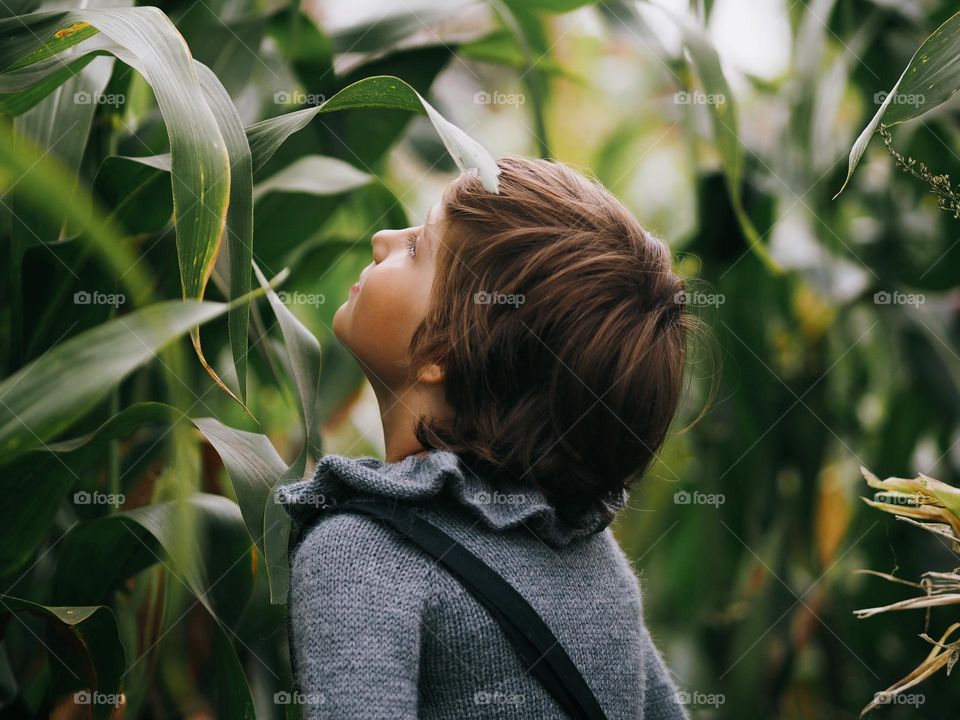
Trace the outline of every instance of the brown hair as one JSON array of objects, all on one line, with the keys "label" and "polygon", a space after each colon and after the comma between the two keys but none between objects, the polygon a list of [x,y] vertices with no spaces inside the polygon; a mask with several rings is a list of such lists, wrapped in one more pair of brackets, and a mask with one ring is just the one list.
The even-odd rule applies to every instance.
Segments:
[{"label": "brown hair", "polygon": [[671,253],[664,243],[646,231],[610,192],[561,163],[511,157],[500,160],[499,194],[486,191],[475,174],[465,174],[448,188],[443,199],[444,216],[430,309],[411,342],[412,369],[432,360],[443,366],[445,397],[456,413],[447,422],[420,417],[415,433],[422,445],[455,451],[476,472],[527,479],[542,491],[565,519],[575,519],[598,500],[615,498],[640,478],[659,451],[678,405],[684,374],[687,334],[696,320],[685,311],[683,280],[672,271]]}]

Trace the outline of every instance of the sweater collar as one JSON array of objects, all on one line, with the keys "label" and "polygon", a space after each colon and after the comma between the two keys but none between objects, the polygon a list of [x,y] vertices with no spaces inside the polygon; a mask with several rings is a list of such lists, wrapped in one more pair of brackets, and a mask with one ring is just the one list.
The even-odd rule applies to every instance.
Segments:
[{"label": "sweater collar", "polygon": [[278,492],[278,499],[298,527],[303,527],[337,503],[358,496],[373,496],[427,505],[443,498],[465,508],[491,530],[504,531],[524,525],[548,544],[563,547],[571,542],[600,532],[607,527],[626,500],[625,491],[616,502],[597,502],[592,510],[584,514],[572,525],[563,521],[541,491],[530,485],[494,486],[465,467],[456,454],[434,448],[424,455],[413,455],[394,463],[386,463],[372,456],[353,458],[332,454],[324,456],[317,464],[312,478],[285,485]]}]

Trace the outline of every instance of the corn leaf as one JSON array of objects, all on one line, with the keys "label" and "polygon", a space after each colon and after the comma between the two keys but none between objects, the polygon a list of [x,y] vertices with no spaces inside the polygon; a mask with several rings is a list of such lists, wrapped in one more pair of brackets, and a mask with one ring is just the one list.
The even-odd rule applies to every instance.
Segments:
[{"label": "corn leaf", "polygon": [[477,168],[485,188],[491,192],[497,192],[499,171],[494,160],[482,146],[440,115],[415,89],[399,78],[388,76],[375,76],[358,81],[343,89],[320,105],[289,113],[248,126],[246,130],[252,153],[255,173],[265,164],[288,137],[303,128],[319,114],[340,110],[359,109],[390,109],[427,114],[448,151],[461,171]]},{"label": "corn leaf", "polygon": [[[0,615],[11,614],[29,614],[40,618],[59,631],[67,633],[72,640],[71,644],[74,649],[81,652],[80,662],[65,670],[75,679],[86,682],[87,693],[93,692],[119,697],[121,677],[125,669],[125,654],[119,635],[116,618],[110,608],[102,605],[92,606],[48,606],[8,595],[0,595]],[[116,706],[106,703],[91,704],[93,718],[106,720],[110,718]],[[81,678],[78,672],[82,672],[86,677]]]},{"label": "corn leaf", "polygon": [[117,318],[67,340],[0,383],[0,464],[5,464],[24,452],[42,445],[73,424],[105,398],[110,391],[135,369],[150,361],[160,349],[197,326],[226,313],[229,305],[221,303],[190,301],[170,301],[157,304]]},{"label": "corn leaf", "polygon": [[739,137],[736,102],[722,70],[718,52],[706,34],[706,30],[686,15],[658,5],[659,9],[669,16],[679,29],[682,39],[706,93],[718,99],[709,106],[714,133],[714,141],[719,152],[731,203],[741,228],[751,249],[757,257],[769,270],[780,273],[781,268],[771,256],[743,205],[742,186],[744,175],[744,163],[743,146]]},{"label": "corn leaf", "polygon": [[960,11],[948,19],[928,37],[915,53],[907,67],[884,99],[879,109],[854,143],[848,158],[848,171],[843,185],[834,197],[839,196],[847,186],[869,143],[881,122],[887,125],[898,124],[917,117],[948,100],[960,89],[960,74],[957,70],[960,63]]}]

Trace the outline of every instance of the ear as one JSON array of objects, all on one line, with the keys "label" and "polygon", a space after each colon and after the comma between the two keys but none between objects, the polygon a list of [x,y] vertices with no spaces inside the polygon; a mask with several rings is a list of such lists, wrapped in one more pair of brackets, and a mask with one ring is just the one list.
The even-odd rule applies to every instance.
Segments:
[{"label": "ear", "polygon": [[439,364],[433,363],[429,363],[420,370],[418,377],[419,382],[430,385],[436,385],[441,383],[444,378],[444,373],[442,368]]}]

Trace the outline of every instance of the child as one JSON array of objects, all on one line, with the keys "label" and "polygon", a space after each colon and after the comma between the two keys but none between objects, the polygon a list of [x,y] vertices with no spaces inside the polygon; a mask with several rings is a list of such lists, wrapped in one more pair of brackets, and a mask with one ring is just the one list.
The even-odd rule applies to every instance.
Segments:
[{"label": "child", "polygon": [[372,497],[405,502],[500,573],[541,616],[574,663],[608,718],[686,718],[676,687],[644,623],[639,583],[608,525],[661,446],[679,401],[690,318],[684,311],[682,280],[672,272],[670,250],[642,228],[610,192],[559,163],[510,157],[499,161],[499,193],[487,192],[473,173],[454,181],[420,227],[376,232],[372,239],[373,258],[334,317],[333,331],[358,360],[376,393],[383,423],[387,460],[325,455],[311,479],[287,487],[284,502],[295,523],[289,604],[292,658],[306,718],[565,718],[560,705],[529,672],[493,618],[451,574],[406,538],[365,514],[326,511],[350,498]]}]

